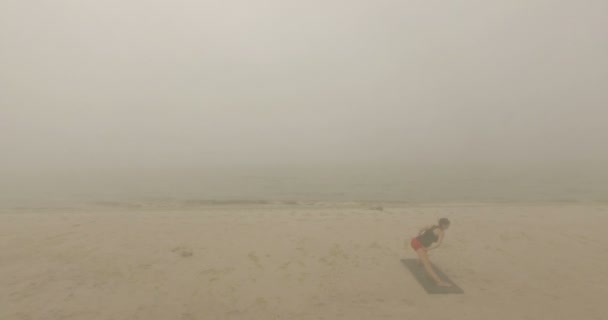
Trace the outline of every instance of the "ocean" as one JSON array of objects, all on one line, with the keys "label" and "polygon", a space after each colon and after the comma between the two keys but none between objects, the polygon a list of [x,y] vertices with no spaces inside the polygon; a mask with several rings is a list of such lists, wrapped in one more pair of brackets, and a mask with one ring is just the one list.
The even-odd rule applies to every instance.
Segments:
[{"label": "ocean", "polygon": [[345,166],[266,166],[250,167],[228,166],[213,168],[186,168],[168,170],[159,168],[133,169],[84,169],[55,172],[3,173],[4,178],[0,183],[0,207],[5,208],[106,206],[131,208],[142,207],[194,207],[204,205],[249,204],[382,203],[537,203],[569,203],[608,202],[608,174],[601,172],[539,170],[530,170],[483,167],[468,168],[433,167]]}]

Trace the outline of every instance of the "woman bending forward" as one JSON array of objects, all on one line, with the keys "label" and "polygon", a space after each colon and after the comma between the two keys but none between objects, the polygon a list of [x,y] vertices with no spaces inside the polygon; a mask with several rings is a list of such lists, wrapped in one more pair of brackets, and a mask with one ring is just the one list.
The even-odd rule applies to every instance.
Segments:
[{"label": "woman bending forward", "polygon": [[[441,218],[438,223],[438,225],[429,226],[421,229],[418,235],[411,240],[411,246],[417,254],[419,259],[419,263],[422,263],[428,275],[435,281],[436,285],[446,287],[451,287],[449,283],[442,281],[432,268],[427,252],[440,246],[444,237],[445,231],[449,228],[450,222],[447,218]],[[437,243],[434,246],[433,243]]]}]

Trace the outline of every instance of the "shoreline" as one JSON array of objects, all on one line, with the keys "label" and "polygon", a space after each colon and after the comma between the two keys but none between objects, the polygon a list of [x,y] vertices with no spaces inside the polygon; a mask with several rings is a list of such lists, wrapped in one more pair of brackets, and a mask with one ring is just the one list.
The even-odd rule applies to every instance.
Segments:
[{"label": "shoreline", "polygon": [[188,201],[158,204],[135,201],[131,202],[115,201],[102,201],[85,204],[56,206],[18,206],[0,207],[0,213],[19,212],[62,211],[115,211],[119,210],[134,211],[149,211],[165,210],[188,211],[202,209],[245,209],[249,208],[298,209],[348,208],[355,209],[363,209],[381,211],[398,208],[439,208],[516,207],[566,206],[570,207],[591,206],[608,206],[608,202],[598,201],[561,202],[557,201],[507,202],[426,202],[376,201],[291,201],[247,200],[206,200],[197,202]]}]

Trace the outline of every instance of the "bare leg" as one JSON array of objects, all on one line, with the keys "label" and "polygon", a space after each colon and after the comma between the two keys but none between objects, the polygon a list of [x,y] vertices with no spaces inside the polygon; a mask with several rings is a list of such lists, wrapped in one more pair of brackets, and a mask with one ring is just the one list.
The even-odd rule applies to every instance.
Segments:
[{"label": "bare leg", "polygon": [[447,287],[451,286],[450,284],[445,282],[441,280],[437,274],[434,271],[431,265],[430,261],[426,252],[423,248],[419,248],[416,252],[417,252],[419,259],[424,267],[427,273],[435,282],[438,286],[443,286]]}]

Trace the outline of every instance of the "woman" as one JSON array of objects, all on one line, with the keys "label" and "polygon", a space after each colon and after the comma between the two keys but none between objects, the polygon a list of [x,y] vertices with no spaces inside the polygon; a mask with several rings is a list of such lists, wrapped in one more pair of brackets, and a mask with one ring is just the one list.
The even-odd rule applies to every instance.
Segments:
[{"label": "woman", "polygon": [[[430,261],[427,254],[428,251],[435,249],[441,245],[446,230],[447,230],[451,222],[446,218],[441,218],[438,223],[438,225],[429,226],[421,229],[417,237],[412,238],[411,242],[411,246],[417,254],[419,259],[419,263],[422,263],[427,273],[435,282],[438,286],[447,287],[452,285],[441,280],[432,268]],[[433,243],[437,243],[434,246]]]}]

